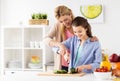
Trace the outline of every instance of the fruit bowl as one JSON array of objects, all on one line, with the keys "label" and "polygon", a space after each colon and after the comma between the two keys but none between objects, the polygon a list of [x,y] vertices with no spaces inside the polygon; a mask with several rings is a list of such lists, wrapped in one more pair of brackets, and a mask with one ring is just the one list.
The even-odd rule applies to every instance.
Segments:
[{"label": "fruit bowl", "polygon": [[94,72],[94,76],[98,79],[107,80],[111,78],[111,76],[112,72]]}]

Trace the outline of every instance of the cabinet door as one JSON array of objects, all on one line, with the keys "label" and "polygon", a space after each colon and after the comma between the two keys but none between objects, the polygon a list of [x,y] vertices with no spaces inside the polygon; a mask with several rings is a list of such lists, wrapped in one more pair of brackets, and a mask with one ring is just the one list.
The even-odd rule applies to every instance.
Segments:
[{"label": "cabinet door", "polygon": [[15,70],[19,70],[17,69],[22,70],[22,58],[23,52],[22,54],[22,49],[23,43],[22,45],[23,37],[22,36],[23,32],[22,28],[2,28],[4,29],[3,32],[3,51],[4,55],[3,53],[4,65],[4,69],[8,69],[11,70],[9,69]]},{"label": "cabinet door", "polygon": [[4,49],[4,68],[9,69],[18,69],[22,70],[22,50],[20,49]]},{"label": "cabinet door", "polygon": [[44,28],[42,27],[31,27],[27,28],[24,28],[24,69],[27,70],[43,70],[43,59],[44,61],[43,57],[44,53],[42,45],[42,43],[44,32]]},{"label": "cabinet door", "polygon": [[43,38],[43,28],[41,27],[37,28],[25,28],[24,31],[24,48],[41,48],[41,45],[40,47],[41,43],[41,42]]},{"label": "cabinet door", "polygon": [[3,33],[4,37],[4,48],[22,48],[22,29],[20,28],[4,28],[4,35]]},{"label": "cabinet door", "polygon": [[27,70],[43,70],[43,50],[41,49],[25,49],[24,52],[24,69]]}]

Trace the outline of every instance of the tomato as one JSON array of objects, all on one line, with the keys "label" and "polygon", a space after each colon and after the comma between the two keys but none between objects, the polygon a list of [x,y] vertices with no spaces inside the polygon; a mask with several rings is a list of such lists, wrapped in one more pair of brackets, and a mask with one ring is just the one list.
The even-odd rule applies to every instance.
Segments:
[{"label": "tomato", "polygon": [[96,70],[94,71],[99,72],[109,72],[108,68],[104,66],[100,68],[96,68]]},{"label": "tomato", "polygon": [[96,72],[100,72],[100,68],[96,68],[95,72],[96,70]]}]

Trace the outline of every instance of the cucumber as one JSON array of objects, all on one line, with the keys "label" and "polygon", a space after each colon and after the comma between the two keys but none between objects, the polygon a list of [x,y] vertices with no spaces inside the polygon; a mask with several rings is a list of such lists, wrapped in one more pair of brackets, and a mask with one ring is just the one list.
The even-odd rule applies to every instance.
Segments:
[{"label": "cucumber", "polygon": [[65,70],[55,70],[54,73],[57,74],[66,74],[68,72]]},{"label": "cucumber", "polygon": [[76,68],[70,68],[70,73],[77,73],[75,69]]}]

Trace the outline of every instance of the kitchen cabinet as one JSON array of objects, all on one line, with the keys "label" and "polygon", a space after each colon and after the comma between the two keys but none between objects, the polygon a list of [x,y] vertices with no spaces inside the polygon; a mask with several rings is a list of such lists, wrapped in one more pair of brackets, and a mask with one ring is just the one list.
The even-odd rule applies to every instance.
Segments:
[{"label": "kitchen cabinet", "polygon": [[1,49],[0,51],[0,77],[2,74],[2,62],[1,57],[2,59],[1,54]]},{"label": "kitchen cabinet", "polygon": [[50,48],[48,50],[48,47],[42,42],[43,38],[48,31],[49,31],[49,27],[46,25],[31,25],[27,26],[3,26],[2,29],[3,35],[2,33],[3,49],[3,70],[5,74],[7,71],[11,71],[11,73],[15,71],[45,71],[45,64],[49,62],[53,61],[53,54],[51,54],[52,52]]},{"label": "kitchen cabinet", "polygon": [[[2,46],[1,35],[2,37],[1,33],[0,34],[0,77],[2,74],[2,51],[1,53],[2,49],[1,48]],[[1,25],[0,27],[0,32],[1,32]]]}]

